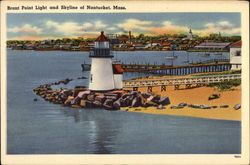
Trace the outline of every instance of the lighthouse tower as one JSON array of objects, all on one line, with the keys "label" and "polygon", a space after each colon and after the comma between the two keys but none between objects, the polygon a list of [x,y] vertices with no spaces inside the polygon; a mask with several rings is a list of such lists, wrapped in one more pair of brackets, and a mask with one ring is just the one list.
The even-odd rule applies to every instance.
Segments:
[{"label": "lighthouse tower", "polygon": [[95,40],[95,45],[93,51],[91,51],[89,57],[92,58],[91,69],[90,76],[89,89],[93,91],[104,91],[111,90],[115,89],[114,77],[113,73],[112,60],[113,55],[111,54],[110,47],[109,39],[105,36],[103,31],[102,31],[100,36]]}]

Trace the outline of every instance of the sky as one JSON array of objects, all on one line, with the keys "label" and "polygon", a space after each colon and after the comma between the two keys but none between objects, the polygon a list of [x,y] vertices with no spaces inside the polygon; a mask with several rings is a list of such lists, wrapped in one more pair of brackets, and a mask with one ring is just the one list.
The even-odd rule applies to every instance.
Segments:
[{"label": "sky", "polygon": [[16,39],[21,40],[41,40],[46,39],[69,38],[74,38],[81,37],[88,38],[97,36],[102,31],[109,34],[128,34],[128,31],[132,31],[132,35],[137,35],[142,33],[146,35],[173,34],[187,34],[191,27],[193,34],[203,36],[213,33],[220,33],[228,36],[237,35],[241,35],[241,17],[240,13],[224,13],[219,13],[17,13],[9,13],[7,16],[7,36],[8,40]]}]

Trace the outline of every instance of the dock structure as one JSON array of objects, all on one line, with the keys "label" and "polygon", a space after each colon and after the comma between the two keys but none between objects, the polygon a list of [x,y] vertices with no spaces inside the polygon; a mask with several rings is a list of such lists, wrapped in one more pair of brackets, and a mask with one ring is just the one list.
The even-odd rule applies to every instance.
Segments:
[{"label": "dock structure", "polygon": [[[160,65],[140,64],[113,64],[116,65],[121,65],[122,69],[123,67],[124,72],[137,72],[152,73],[164,75],[185,75],[197,73],[216,72],[227,71],[231,69],[231,64],[228,62],[217,62],[215,63],[199,63],[188,65],[177,66],[165,65]],[[91,67],[90,64],[82,64],[82,71],[89,71]]]},{"label": "dock structure", "polygon": [[160,65],[150,65],[130,64],[121,64],[125,72],[142,72],[155,73],[167,75],[184,75],[196,73],[215,72],[225,71],[230,70],[231,66],[229,62],[219,62],[221,63],[203,64],[199,64],[182,66],[178,66]]},{"label": "dock structure", "polygon": [[214,75],[200,76],[184,77],[180,78],[160,79],[156,79],[136,80],[131,80],[123,81],[123,87],[126,88],[133,88],[133,90],[138,90],[138,88],[145,87],[147,87],[148,91],[148,92],[152,92],[152,88],[155,87],[159,86],[161,87],[161,91],[166,91],[166,86],[173,86],[176,88],[174,89],[179,89],[180,85],[184,85],[186,88],[190,88],[193,85],[200,86],[212,83],[218,83],[224,81],[234,80],[237,79],[241,79],[241,74],[225,74],[223,75]]}]

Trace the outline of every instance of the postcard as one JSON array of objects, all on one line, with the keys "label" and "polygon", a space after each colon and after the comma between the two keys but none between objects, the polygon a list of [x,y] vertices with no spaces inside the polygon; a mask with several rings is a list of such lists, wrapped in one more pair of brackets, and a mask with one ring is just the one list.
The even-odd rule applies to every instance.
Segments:
[{"label": "postcard", "polygon": [[240,1],[176,1],[50,1],[2,1],[1,6],[1,149],[2,164],[249,164],[249,14],[248,2]]}]

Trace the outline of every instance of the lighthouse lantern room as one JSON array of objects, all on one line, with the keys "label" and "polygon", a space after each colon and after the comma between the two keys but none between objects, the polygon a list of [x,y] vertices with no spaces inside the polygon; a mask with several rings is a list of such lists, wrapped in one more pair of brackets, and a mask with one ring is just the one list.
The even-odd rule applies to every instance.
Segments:
[{"label": "lighthouse lantern room", "polygon": [[95,40],[95,44],[94,48],[90,53],[90,58],[92,59],[91,66],[90,76],[89,89],[93,91],[106,91],[115,89],[114,76],[113,74],[112,59],[113,56],[111,52],[109,39],[105,36],[103,31],[102,31],[100,36]]}]

